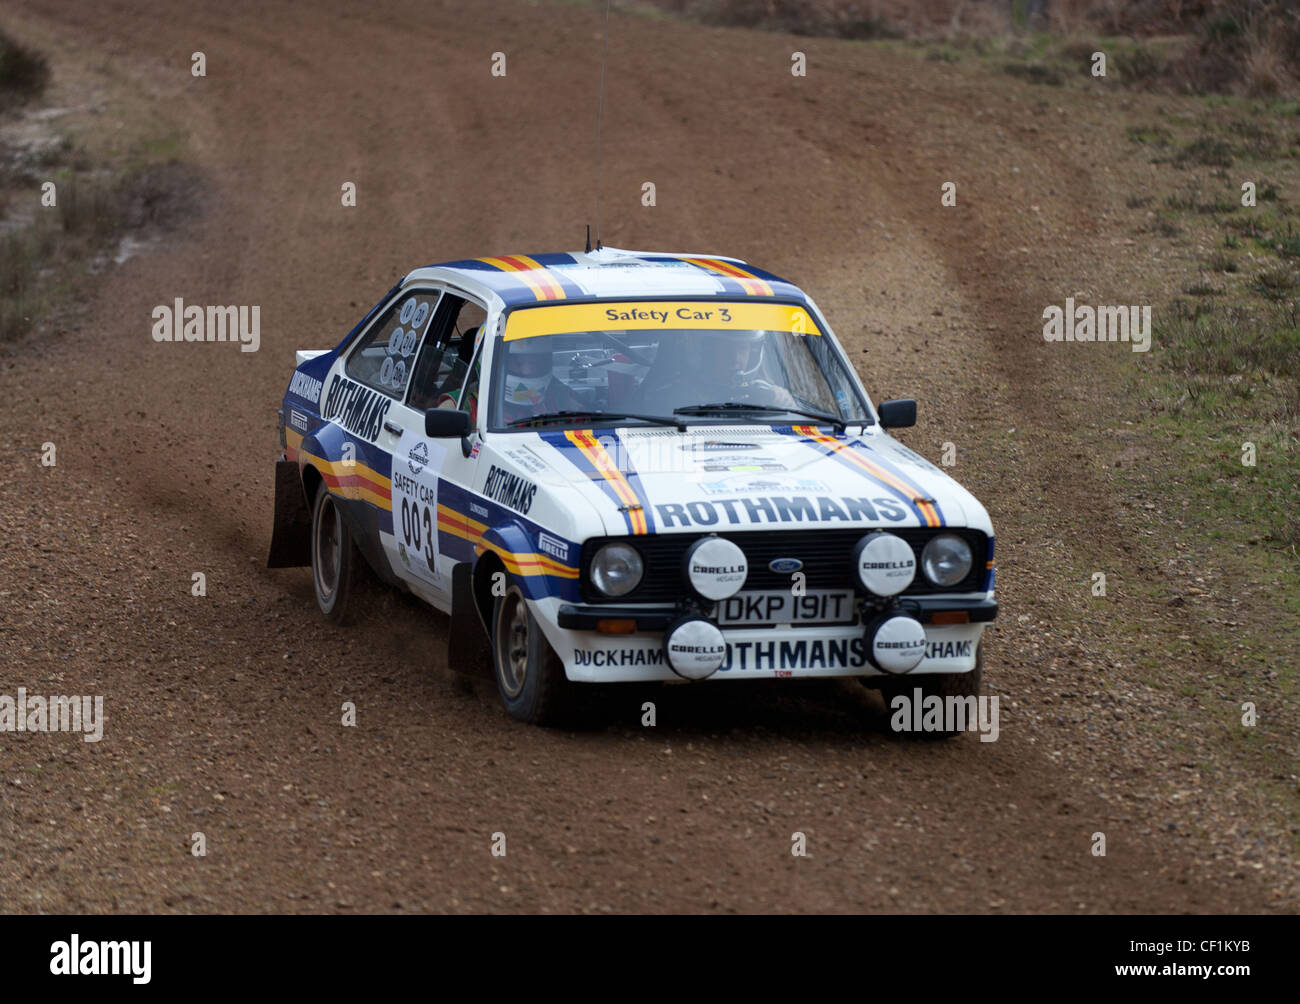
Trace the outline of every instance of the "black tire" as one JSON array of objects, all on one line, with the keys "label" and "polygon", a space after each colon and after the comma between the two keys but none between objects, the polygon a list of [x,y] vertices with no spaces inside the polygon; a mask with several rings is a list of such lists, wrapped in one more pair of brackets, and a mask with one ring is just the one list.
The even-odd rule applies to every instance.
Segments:
[{"label": "black tire", "polygon": [[[864,685],[879,689],[886,706],[886,713],[891,719],[894,713],[891,703],[895,696],[902,695],[912,698],[917,687],[921,690],[921,701],[933,695],[943,699],[950,697],[978,697],[982,686],[982,645],[977,647],[975,666],[970,672],[955,674],[924,674],[917,676],[904,675],[881,678],[877,677],[863,679]],[[948,739],[961,734],[963,730],[946,730],[900,733],[913,738],[940,740]]]},{"label": "black tire", "polygon": [[504,596],[496,598],[493,610],[491,643],[493,668],[501,700],[507,712],[515,719],[535,725],[551,725],[567,720],[573,709],[573,686],[566,677],[563,664],[543,635],[518,586],[511,583]]},{"label": "black tire", "polygon": [[326,619],[333,623],[345,623],[355,589],[358,556],[348,527],[334,499],[323,482],[318,488],[312,509],[311,551],[313,579],[318,606]]}]

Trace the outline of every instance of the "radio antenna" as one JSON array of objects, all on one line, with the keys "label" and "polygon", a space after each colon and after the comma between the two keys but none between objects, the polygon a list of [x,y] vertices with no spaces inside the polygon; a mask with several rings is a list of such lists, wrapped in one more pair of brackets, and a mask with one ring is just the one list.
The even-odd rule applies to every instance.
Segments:
[{"label": "radio antenna", "polygon": [[[598,114],[596,144],[596,172],[595,205],[596,241],[597,250],[601,250],[600,225],[600,182],[601,126],[603,118],[603,98],[608,32],[609,16],[611,0],[607,0],[602,45],[602,58],[598,105]],[[590,242],[588,238],[588,251],[590,251]]]}]

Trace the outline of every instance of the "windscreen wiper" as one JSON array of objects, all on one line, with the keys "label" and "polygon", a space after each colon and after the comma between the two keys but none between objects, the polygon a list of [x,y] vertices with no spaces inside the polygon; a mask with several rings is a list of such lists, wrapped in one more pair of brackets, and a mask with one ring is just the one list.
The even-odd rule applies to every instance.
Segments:
[{"label": "windscreen wiper", "polygon": [[513,428],[559,421],[566,421],[578,419],[609,419],[622,420],[631,419],[656,424],[676,427],[680,431],[685,431],[687,425],[684,420],[674,417],[622,412],[611,412],[596,410],[573,410],[565,409],[522,418],[507,423],[507,427]]},{"label": "windscreen wiper", "polygon": [[825,413],[780,406],[773,406],[744,402],[720,402],[708,404],[686,406],[674,409],[674,415],[696,415],[719,412],[753,411],[767,413],[788,413],[810,418],[843,429],[850,424],[872,424],[870,419],[846,419]]}]

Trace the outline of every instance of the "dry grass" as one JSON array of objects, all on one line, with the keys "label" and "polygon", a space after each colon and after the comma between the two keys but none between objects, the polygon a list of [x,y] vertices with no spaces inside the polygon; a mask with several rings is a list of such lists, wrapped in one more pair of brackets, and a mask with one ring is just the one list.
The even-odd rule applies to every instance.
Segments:
[{"label": "dry grass", "polygon": [[165,230],[177,225],[187,212],[202,204],[202,183],[196,170],[182,163],[173,162],[123,169],[119,171],[77,172],[67,169],[59,173],[57,207],[37,215],[33,223],[0,236],[0,342],[13,340],[26,334],[59,305],[59,292],[73,277],[84,275],[89,265],[108,261],[115,243],[125,234]]},{"label": "dry grass", "polygon": [[[202,185],[198,173],[178,158],[184,143],[177,134],[163,134],[132,146],[129,154],[117,162],[91,168],[89,156],[64,138],[35,154],[0,142],[0,193],[34,190],[39,166],[41,178],[54,180],[56,201],[29,218],[5,219],[0,232],[0,343],[21,337],[66,307],[73,281],[102,269],[111,261],[115,242],[128,233],[171,228],[191,209],[199,208]],[[0,30],[0,115],[14,116],[19,105],[40,98],[51,75],[45,55],[24,47]]]},{"label": "dry grass", "polygon": [[1280,262],[1268,266],[1256,274],[1252,287],[1261,295],[1268,299],[1280,302],[1288,300],[1300,287],[1300,279],[1292,268]]},{"label": "dry grass", "polygon": [[1274,377],[1293,379],[1300,375],[1300,331],[1294,311],[1289,304],[1276,303],[1264,308],[1230,305],[1212,301],[1192,308],[1177,300],[1157,324],[1157,341],[1163,348],[1168,366],[1178,371],[1203,375],[1230,376],[1236,374],[1264,373]]},{"label": "dry grass", "polygon": [[1248,49],[1245,64],[1245,81],[1247,92],[1253,96],[1276,96],[1287,90],[1291,82],[1289,78],[1286,61],[1278,49],[1276,42],[1270,38],[1257,42]]},{"label": "dry grass", "polygon": [[702,22],[815,35],[863,39],[901,38],[922,42],[980,42],[1048,36],[1058,68],[1031,62],[1022,74],[1041,83],[1055,83],[1055,75],[1070,75],[1080,52],[1106,51],[1111,61],[1111,75],[1126,86],[1189,93],[1228,93],[1267,97],[1300,91],[1300,5],[1293,0],[1051,0],[1045,17],[1034,0],[649,0],[659,7]]}]

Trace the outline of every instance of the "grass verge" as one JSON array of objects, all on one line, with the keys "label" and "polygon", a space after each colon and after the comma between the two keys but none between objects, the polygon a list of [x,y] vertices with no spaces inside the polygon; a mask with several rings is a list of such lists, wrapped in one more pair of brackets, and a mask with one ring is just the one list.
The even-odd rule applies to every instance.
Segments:
[{"label": "grass verge", "polygon": [[27,115],[32,105],[39,106],[51,77],[46,59],[0,32],[0,116],[13,121],[24,115],[23,140],[0,141],[0,343],[18,340],[45,324],[52,326],[83,297],[84,277],[104,271],[113,264],[125,237],[141,239],[174,226],[191,206],[199,189],[198,173],[183,160],[184,135],[167,131],[146,132],[116,158],[99,160],[53,130],[52,119]]}]

